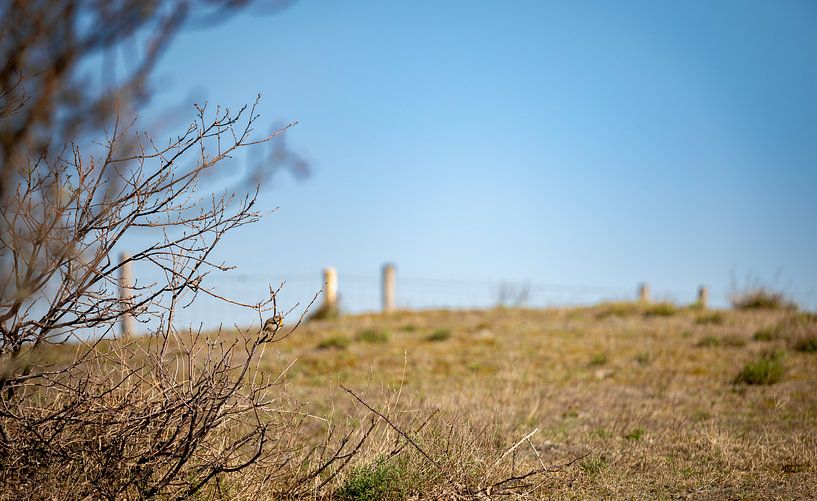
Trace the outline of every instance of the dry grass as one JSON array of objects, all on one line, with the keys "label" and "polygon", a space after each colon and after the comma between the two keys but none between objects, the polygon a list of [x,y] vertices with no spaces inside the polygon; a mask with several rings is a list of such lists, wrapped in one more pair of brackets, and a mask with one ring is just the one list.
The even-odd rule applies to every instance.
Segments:
[{"label": "dry grass", "polygon": [[[289,374],[291,392],[310,402],[314,414],[355,406],[330,380],[361,392],[371,403],[384,402],[397,390],[414,399],[406,407],[392,407],[395,417],[441,410],[415,438],[434,457],[456,463],[477,478],[493,460],[532,430],[540,430],[529,439],[546,466],[561,464],[584,458],[563,470],[543,476],[528,496],[566,498],[676,498],[734,498],[738,497],[805,498],[817,496],[817,359],[813,353],[790,351],[786,356],[786,371],[780,382],[770,386],[733,385],[736,375],[765,350],[789,347],[785,338],[752,343],[752,334],[764,327],[792,321],[789,313],[777,311],[724,311],[710,317],[718,321],[700,321],[701,312],[677,309],[671,316],[616,303],[593,308],[538,311],[512,310],[408,313],[354,316],[309,324],[275,356],[298,361]],[[339,332],[350,337],[365,329],[394,332],[387,343],[373,345],[357,341],[342,353],[315,350],[316,341]],[[417,472],[434,468],[415,456],[389,478],[412,478],[408,483],[439,494],[443,479],[415,479]],[[538,462],[531,446],[515,450],[518,470]],[[480,447],[451,451],[451,444],[476,440]],[[374,448],[363,464],[376,465],[383,450]],[[428,343],[429,335],[446,330],[445,342]],[[439,441],[443,432],[462,436],[460,441]],[[706,337],[723,341],[699,347]]]},{"label": "dry grass", "polygon": [[[669,315],[649,313],[644,308],[615,304],[582,309],[401,312],[388,315],[358,315],[310,322],[265,353],[259,371],[275,373],[294,360],[286,375],[288,399],[306,403],[299,408],[312,441],[304,447],[321,444],[331,430],[340,437],[353,428],[352,445],[373,425],[367,439],[343,470],[328,470],[315,479],[323,487],[300,495],[315,498],[327,496],[343,499],[442,498],[513,495],[524,498],[586,499],[590,498],[803,499],[817,496],[817,353],[792,350],[792,338],[779,336],[763,341],[752,340],[753,333],[771,326],[797,325],[797,336],[813,323],[814,317],[773,310],[721,311],[717,321],[700,321],[702,312],[681,308]],[[769,352],[785,350],[785,371],[773,385],[735,384],[744,367]],[[253,497],[281,497],[281,479],[267,479],[261,474],[233,479],[231,493],[238,497],[251,482],[267,482]],[[344,338],[344,349],[320,349]],[[365,406],[387,417],[399,432]],[[359,396],[366,406],[341,388],[341,384]],[[391,333],[387,336],[361,335],[365,332]],[[509,481],[538,469],[537,475]],[[701,343],[705,338],[728,341]]]}]

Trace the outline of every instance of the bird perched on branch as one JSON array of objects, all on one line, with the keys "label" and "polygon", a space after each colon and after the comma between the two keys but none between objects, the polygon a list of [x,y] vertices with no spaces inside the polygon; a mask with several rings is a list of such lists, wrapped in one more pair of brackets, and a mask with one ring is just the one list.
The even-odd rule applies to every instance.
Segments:
[{"label": "bird perched on branch", "polygon": [[262,332],[266,334],[274,334],[282,326],[283,322],[283,318],[281,314],[276,314],[265,321],[262,328]]}]

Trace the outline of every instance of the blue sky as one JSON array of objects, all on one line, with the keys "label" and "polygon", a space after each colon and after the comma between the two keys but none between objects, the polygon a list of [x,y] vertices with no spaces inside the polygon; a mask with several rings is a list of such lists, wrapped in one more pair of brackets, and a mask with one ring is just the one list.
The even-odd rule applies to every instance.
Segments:
[{"label": "blue sky", "polygon": [[396,261],[401,276],[449,279],[509,280],[634,288],[638,281],[648,281],[655,290],[692,292],[700,284],[708,284],[721,302],[734,273],[740,281],[749,272],[817,306],[817,2],[761,2],[530,2],[446,1],[383,2],[303,0],[276,16],[240,15],[214,29],[184,32],[161,62],[155,83],[157,94],[150,115],[170,103],[181,104],[180,126],[192,119],[194,100],[236,107],[261,93],[264,125],[296,119],[300,124],[286,134],[289,145],[312,163],[312,176],[302,182],[282,174],[266,187],[261,198],[264,209],[280,208],[262,221],[226,239],[220,253],[246,273],[316,273],[328,263],[346,273],[374,275],[383,261]]}]

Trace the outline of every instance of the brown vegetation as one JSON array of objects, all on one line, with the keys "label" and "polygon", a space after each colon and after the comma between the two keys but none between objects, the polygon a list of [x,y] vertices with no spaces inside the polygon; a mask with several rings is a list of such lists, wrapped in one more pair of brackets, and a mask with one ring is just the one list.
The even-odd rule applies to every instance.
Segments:
[{"label": "brown vegetation", "polygon": [[[532,498],[734,498],[739,497],[814,498],[817,478],[817,361],[813,353],[793,351],[788,339],[758,342],[751,335],[763,326],[804,320],[802,315],[773,311],[717,311],[718,322],[698,322],[701,312],[679,309],[672,317],[639,314],[609,315],[610,305],[580,309],[402,313],[390,315],[362,315],[306,324],[297,335],[279,346],[281,358],[299,360],[287,374],[292,395],[310,399],[310,412],[319,415],[349,416],[366,409],[338,387],[341,383],[410,432],[412,439],[452,477],[454,483],[475,489],[490,482],[494,462],[532,431],[537,431],[493,468],[508,468],[501,476],[524,473],[541,462],[548,467],[577,461],[554,472],[542,474],[514,494]],[[392,458],[387,445],[375,440],[363,447],[353,469],[338,474],[336,493],[360,492],[364,485],[377,484],[396,496],[446,497],[450,481],[409,445]],[[332,335],[352,338],[363,329],[392,331],[389,342],[377,346],[355,341],[343,352],[316,351],[315,343]],[[428,337],[441,330],[448,333],[444,342],[428,343]],[[770,362],[750,373],[744,369],[759,360]],[[742,374],[758,384],[743,384]],[[631,311],[623,306],[615,306],[615,312]],[[725,341],[702,343],[705,338]]]},{"label": "brown vegetation", "polygon": [[[591,308],[537,311],[500,309],[490,311],[399,313],[388,315],[363,315],[306,323],[293,335],[264,353],[255,369],[259,375],[278,377],[281,367],[293,362],[280,380],[293,414],[301,417],[292,429],[301,447],[286,451],[293,459],[282,467],[267,461],[238,474],[221,475],[220,486],[233,497],[281,498],[334,496],[341,499],[448,498],[506,494],[524,498],[629,498],[638,496],[724,498],[742,497],[813,498],[817,469],[817,398],[812,390],[817,380],[814,353],[790,350],[790,340],[752,341],[752,334],[763,326],[802,322],[805,317],[782,312],[722,311],[723,323],[698,323],[699,311],[681,310],[669,317],[644,315],[598,317],[608,306]],[[346,339],[343,350],[324,350],[317,347],[338,338]],[[363,332],[391,332],[391,336],[371,344]],[[427,341],[436,332],[447,332],[443,342]],[[221,333],[220,340],[236,339],[232,333]],[[702,343],[704,339],[725,339],[729,342]],[[279,406],[277,420],[289,412]]]}]

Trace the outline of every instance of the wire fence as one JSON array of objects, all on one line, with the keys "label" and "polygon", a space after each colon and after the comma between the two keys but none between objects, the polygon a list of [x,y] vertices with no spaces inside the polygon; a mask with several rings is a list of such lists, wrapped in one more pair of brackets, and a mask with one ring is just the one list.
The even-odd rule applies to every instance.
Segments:
[{"label": "wire fence", "polygon": [[[403,310],[446,309],[482,309],[500,306],[535,308],[559,307],[596,304],[607,301],[631,301],[637,298],[636,287],[608,287],[509,281],[451,280],[399,276],[396,281],[395,308]],[[318,273],[247,274],[228,272],[215,277],[207,287],[217,294],[242,303],[254,304],[269,297],[269,288],[280,289],[277,299],[279,311],[287,312],[289,321],[302,315],[311,304],[313,312],[323,301],[324,277]],[[175,324],[181,327],[206,328],[259,325],[262,320],[257,312],[200,293],[195,301],[177,310]],[[379,312],[383,306],[382,276],[350,274],[341,272],[337,274],[338,305],[342,313]],[[653,301],[669,301],[679,304],[690,304],[698,301],[698,292],[694,289],[688,291],[654,289],[649,294]],[[713,306],[726,306],[717,302],[721,294],[714,294]],[[141,276],[139,280],[157,280],[161,277]]]}]

